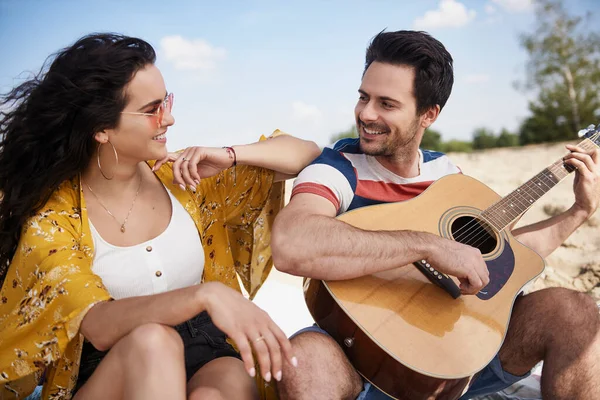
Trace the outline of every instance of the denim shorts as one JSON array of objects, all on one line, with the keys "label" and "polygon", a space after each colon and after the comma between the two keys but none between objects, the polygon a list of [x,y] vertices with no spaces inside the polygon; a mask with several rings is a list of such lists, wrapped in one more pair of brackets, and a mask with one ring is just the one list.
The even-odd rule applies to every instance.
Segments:
[{"label": "denim shorts", "polygon": [[[472,384],[469,389],[459,400],[466,400],[478,396],[495,393],[502,390],[523,379],[530,375],[530,373],[520,376],[513,375],[503,370],[497,354],[493,359],[482,371]],[[363,381],[363,389],[356,400],[393,400],[388,396],[366,380]],[[315,324],[315,325],[305,328],[295,333],[292,337],[305,332],[315,332],[324,334],[329,336],[329,334]]]},{"label": "denim shorts", "polygon": [[[181,337],[184,345],[184,351],[186,375],[188,382],[194,374],[202,367],[209,362],[220,357],[233,357],[241,360],[240,354],[226,341],[227,336],[213,324],[209,316],[205,311],[195,317],[185,322],[174,327]],[[83,346],[82,354],[78,379],[76,384],[75,393],[89,379],[102,360],[108,352],[100,351],[94,348],[92,344],[86,341]]]}]

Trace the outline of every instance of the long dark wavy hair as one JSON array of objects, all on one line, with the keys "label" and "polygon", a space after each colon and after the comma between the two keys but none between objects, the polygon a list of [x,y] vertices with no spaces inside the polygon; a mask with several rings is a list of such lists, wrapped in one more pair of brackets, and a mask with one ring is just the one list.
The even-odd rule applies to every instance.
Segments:
[{"label": "long dark wavy hair", "polygon": [[105,129],[116,128],[121,113],[127,102],[125,88],[137,71],[155,62],[156,54],[151,45],[143,40],[112,33],[89,34],[72,45],[49,57],[38,74],[0,97],[0,288],[4,281],[9,264],[16,251],[24,223],[44,205],[62,182],[75,176],[87,167],[95,150],[94,134]]}]

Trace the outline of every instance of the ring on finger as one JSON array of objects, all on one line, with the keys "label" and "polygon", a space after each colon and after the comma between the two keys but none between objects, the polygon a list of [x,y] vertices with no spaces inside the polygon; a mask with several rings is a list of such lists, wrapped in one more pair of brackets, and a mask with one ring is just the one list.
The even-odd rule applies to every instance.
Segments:
[{"label": "ring on finger", "polygon": [[189,161],[186,157],[183,157],[182,160],[184,162]]},{"label": "ring on finger", "polygon": [[253,340],[253,342],[257,343],[258,342],[266,339],[265,338],[265,337],[261,335],[262,336],[260,336]]}]

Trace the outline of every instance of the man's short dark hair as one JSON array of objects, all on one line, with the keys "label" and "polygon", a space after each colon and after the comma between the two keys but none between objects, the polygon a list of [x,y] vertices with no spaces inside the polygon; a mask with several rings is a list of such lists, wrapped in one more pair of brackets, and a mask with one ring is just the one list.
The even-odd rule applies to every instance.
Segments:
[{"label": "man's short dark hair", "polygon": [[417,106],[417,114],[421,115],[436,104],[442,109],[450,95],[453,83],[453,59],[442,43],[425,32],[400,30],[402,31],[388,32],[382,31],[373,38],[366,52],[365,68],[363,75],[373,62],[385,63],[395,65],[403,65],[413,67],[415,72],[415,78],[413,88]]}]

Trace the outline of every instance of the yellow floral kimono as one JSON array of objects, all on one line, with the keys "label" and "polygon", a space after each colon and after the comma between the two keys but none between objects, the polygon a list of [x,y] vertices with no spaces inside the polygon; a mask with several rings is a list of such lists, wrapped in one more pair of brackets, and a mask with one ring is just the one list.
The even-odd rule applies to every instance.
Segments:
[{"label": "yellow floral kimono", "polygon": [[[100,279],[91,269],[94,251],[87,213],[79,177],[62,183],[43,208],[24,225],[20,241],[0,293],[0,399],[5,400],[25,397],[32,392],[45,371],[42,399],[70,399],[78,374],[83,337],[79,332],[81,322],[87,311],[96,303],[109,300],[110,296]],[[170,164],[165,164],[155,173],[189,213],[196,224],[205,252],[204,281],[219,281],[241,292],[239,280],[252,298],[266,278],[271,268],[270,231],[275,215],[283,205],[283,183],[273,184],[274,172],[266,169],[244,166],[235,166],[235,182],[233,167],[213,177],[202,180],[195,193],[172,184],[173,174]],[[273,388],[265,387],[259,381],[259,389],[264,399],[266,389],[272,393]]]}]

